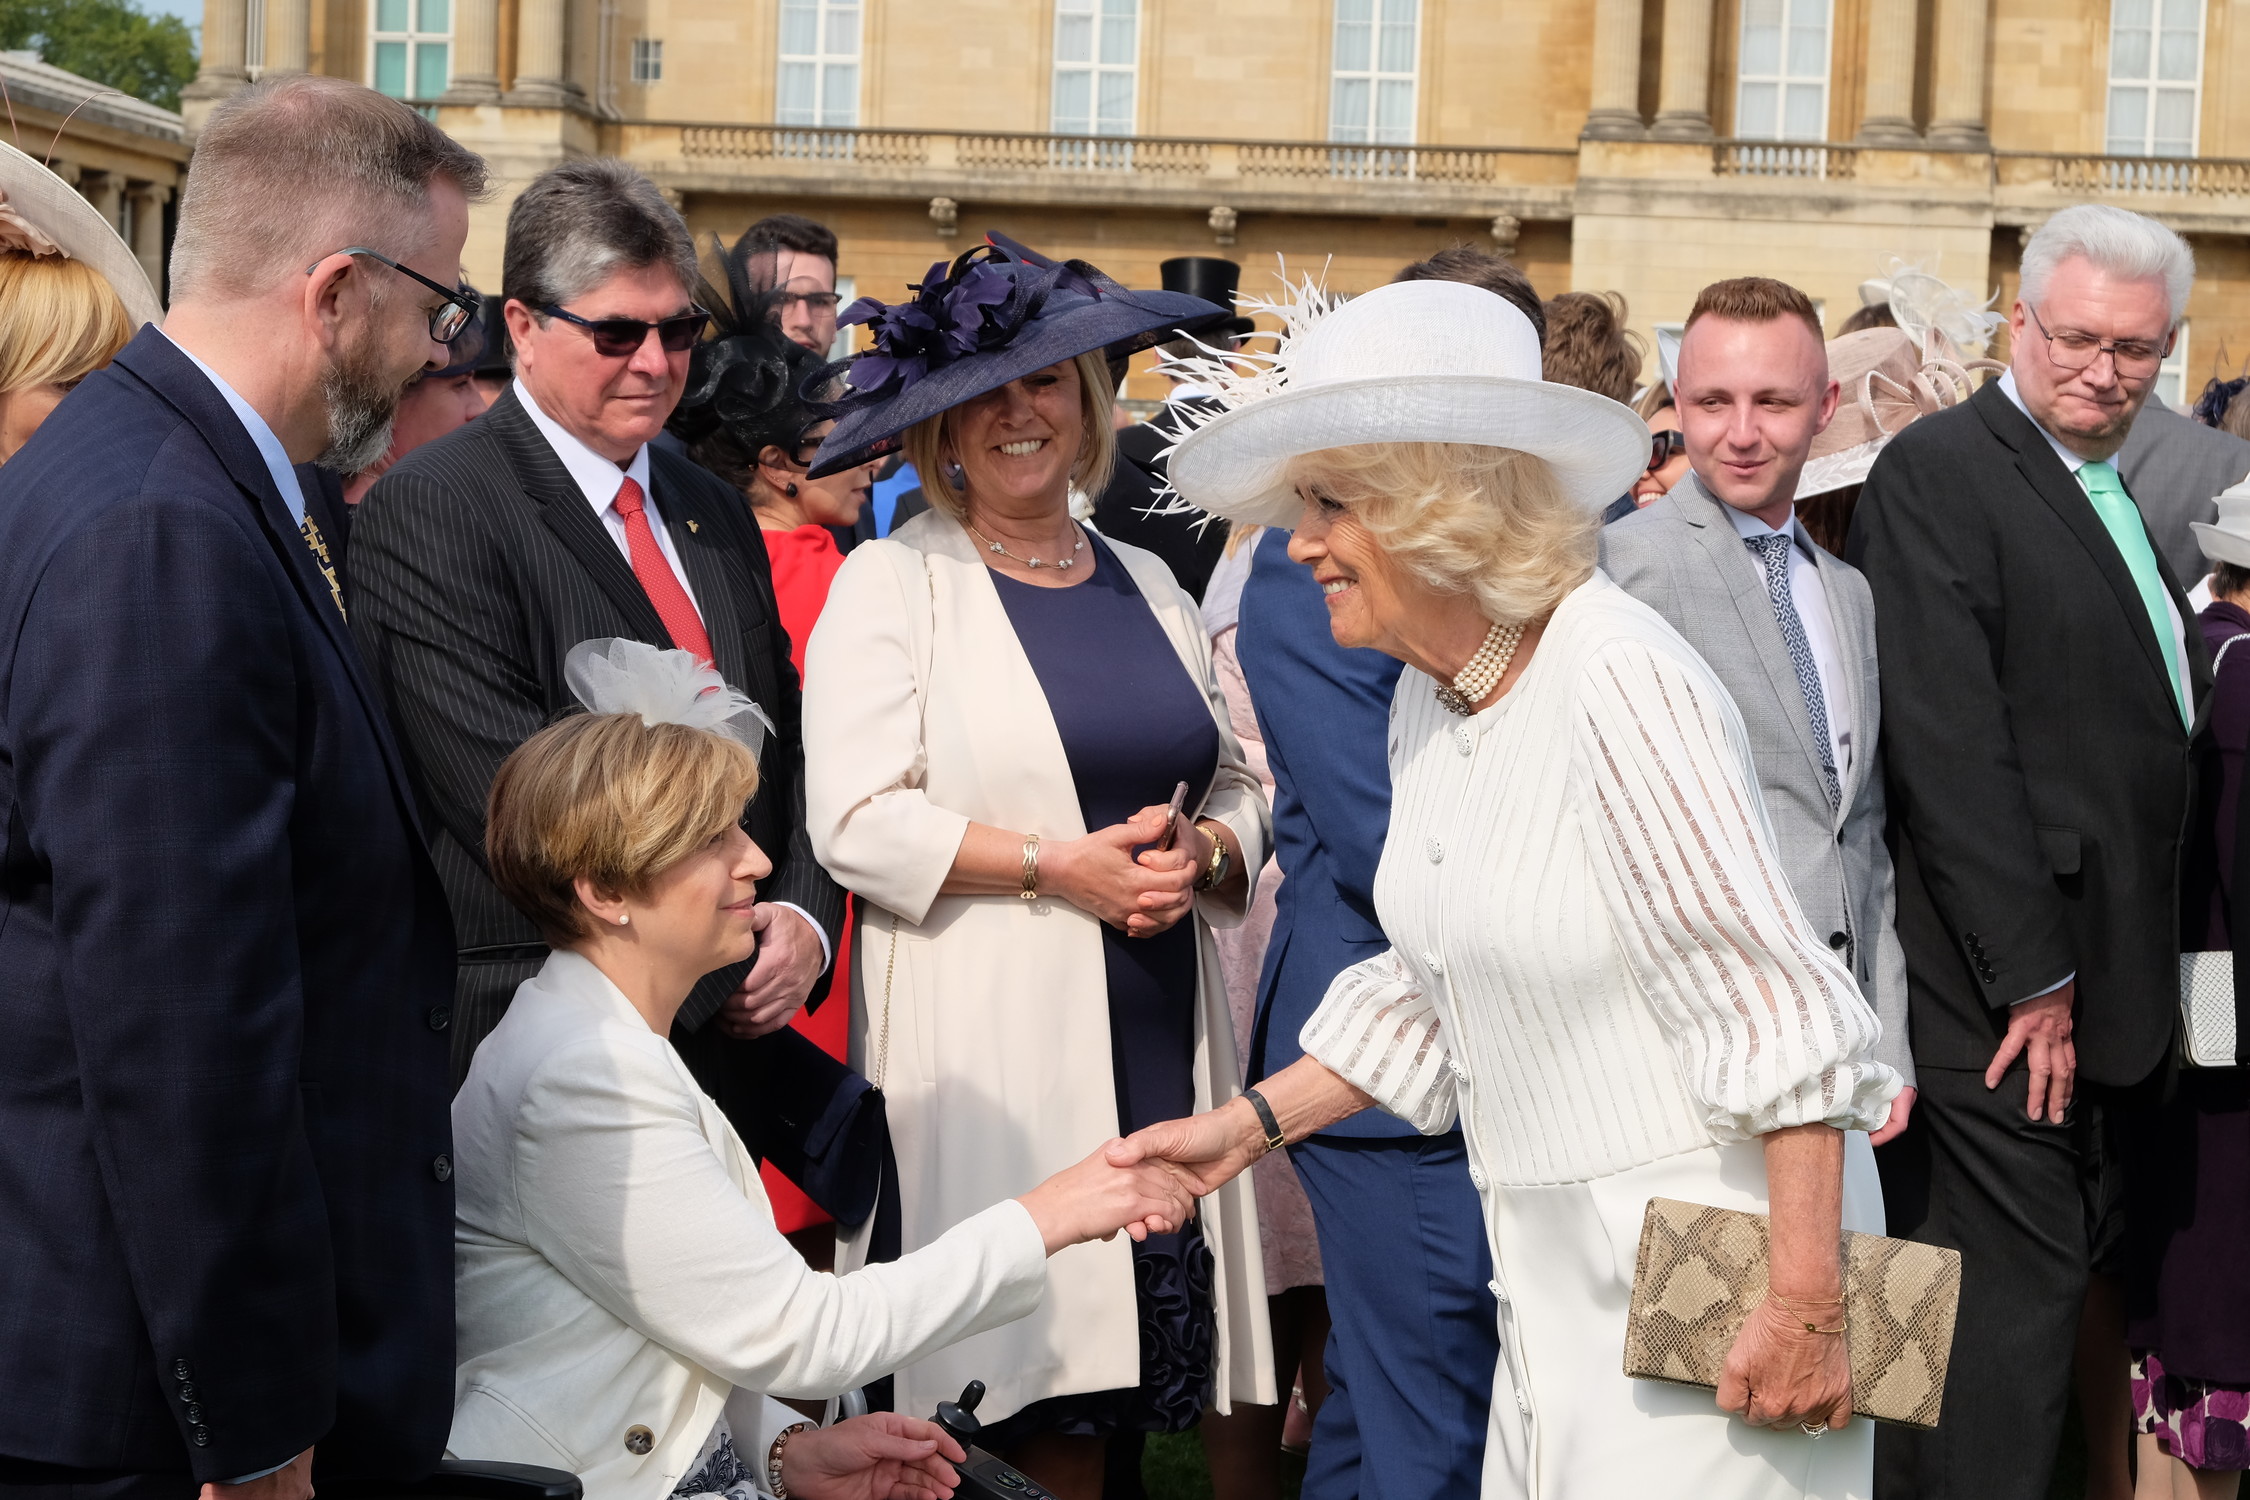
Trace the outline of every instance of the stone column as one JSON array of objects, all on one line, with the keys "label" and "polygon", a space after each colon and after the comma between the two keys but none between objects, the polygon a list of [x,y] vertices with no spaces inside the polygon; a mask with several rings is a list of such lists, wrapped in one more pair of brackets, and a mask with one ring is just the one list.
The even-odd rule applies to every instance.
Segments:
[{"label": "stone column", "polygon": [[311,21],[311,0],[265,0],[265,46],[264,71],[268,74],[304,72],[308,70]]},{"label": "stone column", "polygon": [[116,173],[104,171],[83,171],[80,176],[78,189],[105,222],[115,229],[120,223],[121,182]]},{"label": "stone column", "polygon": [[204,0],[201,54],[198,75],[183,92],[189,98],[217,100],[232,94],[247,81],[244,50],[247,30],[247,0]]},{"label": "stone column", "polygon": [[1985,114],[1986,66],[1990,0],[1937,0],[1933,38],[1934,51],[1933,106],[1929,138],[1932,144],[1955,149],[1990,150]]},{"label": "stone column", "polygon": [[1868,145],[1908,145],[1918,143],[1919,135],[1912,120],[1917,24],[1917,0],[1869,0],[1867,22],[1867,55],[1864,112],[1857,140]]},{"label": "stone column", "polygon": [[135,183],[129,189],[133,210],[133,231],[131,248],[149,277],[152,286],[161,289],[164,284],[163,241],[163,212],[170,195],[170,189],[155,184]]},{"label": "stone column", "polygon": [[1639,111],[1639,83],[1641,0],[1595,0],[1593,11],[1593,42],[1589,115],[1581,139],[1638,139],[1646,135]]},{"label": "stone column", "polygon": [[515,87],[508,102],[533,107],[561,107],[581,92],[566,74],[568,0],[521,0],[518,16]]},{"label": "stone column", "polygon": [[498,71],[499,0],[454,0],[452,82],[441,103],[471,105],[497,102],[500,97]]},{"label": "stone column", "polygon": [[1713,33],[1713,0],[1665,0],[1663,20],[1659,107],[1650,135],[1665,140],[1705,141],[1713,138],[1709,112],[1710,63]]}]

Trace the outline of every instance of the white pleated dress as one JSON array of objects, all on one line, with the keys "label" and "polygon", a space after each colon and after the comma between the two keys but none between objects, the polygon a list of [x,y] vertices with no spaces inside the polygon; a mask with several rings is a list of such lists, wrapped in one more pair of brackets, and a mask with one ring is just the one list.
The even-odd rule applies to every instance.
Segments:
[{"label": "white pleated dress", "polygon": [[1553,1500],[1846,1500],[1871,1494],[1871,1423],[1819,1436],[1752,1428],[1719,1410],[1710,1392],[1622,1375],[1625,1321],[1643,1212],[1652,1195],[1763,1212],[1768,1205],[1760,1133],[1820,1121],[1847,1130],[1844,1226],[1881,1233],[1882,1203],[1865,1131],[1880,1125],[1901,1080],[1871,1055],[1880,1025],[1843,965],[1809,929],[1779,870],[1738,712],[1711,670],[1660,617],[1597,573],[1561,602],[1520,681],[1495,705],[1465,720],[1442,709],[1419,671],[1402,673],[1392,711],[1393,816],[1375,892],[1391,951],[1341,973],[1302,1036],[1307,1051],[1426,1132],[1462,1125],[1495,1261],[1501,1342],[1482,1493]]}]

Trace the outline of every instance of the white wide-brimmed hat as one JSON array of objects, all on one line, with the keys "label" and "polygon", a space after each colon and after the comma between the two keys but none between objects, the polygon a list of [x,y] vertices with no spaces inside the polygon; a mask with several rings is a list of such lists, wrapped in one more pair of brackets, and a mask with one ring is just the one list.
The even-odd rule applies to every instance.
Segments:
[{"label": "white wide-brimmed hat", "polygon": [[2250,568],[2250,477],[2216,496],[2218,518],[2215,523],[2197,522],[2190,524],[2203,553],[2211,562]]},{"label": "white wide-brimmed hat", "polygon": [[135,327],[162,319],[162,306],[144,268],[120,235],[85,198],[53,172],[14,147],[0,141],[0,249],[37,256],[60,255],[86,263],[112,284]]},{"label": "white wide-brimmed hat", "polygon": [[1542,380],[1540,342],[1525,315],[1493,292],[1454,281],[1390,283],[1335,307],[1309,286],[1289,305],[1257,304],[1283,315],[1287,331],[1274,354],[1213,360],[1195,376],[1226,407],[1189,434],[1168,457],[1172,489],[1190,506],[1239,522],[1290,526],[1302,505],[1284,477],[1291,460],[1308,453],[1345,446],[1415,442],[1469,444],[1520,450],[1546,460],[1565,492],[1592,513],[1624,496],[1648,463],[1647,425],[1626,406],[1595,393]]}]

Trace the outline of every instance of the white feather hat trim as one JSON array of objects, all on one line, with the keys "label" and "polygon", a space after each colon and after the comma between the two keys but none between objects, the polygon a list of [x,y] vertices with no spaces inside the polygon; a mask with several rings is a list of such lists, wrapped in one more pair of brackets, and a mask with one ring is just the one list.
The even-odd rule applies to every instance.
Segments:
[{"label": "white feather hat trim", "polygon": [[0,141],[0,211],[13,231],[0,235],[7,248],[36,255],[59,253],[87,264],[112,283],[136,329],[143,323],[162,321],[162,307],[145,270],[120,235],[90,203],[54,173],[14,147]]},{"label": "white feather hat trim", "polygon": [[1452,281],[1391,283],[1336,306],[1308,281],[1290,289],[1286,301],[1245,306],[1283,317],[1281,348],[1271,355],[1232,356],[1198,359],[1189,374],[1225,407],[1181,441],[1167,459],[1172,488],[1189,506],[1245,523],[1291,526],[1302,506],[1284,478],[1290,461],[1306,453],[1347,446],[1409,442],[1453,443],[1518,449],[1546,460],[1565,492],[1592,513],[1623,496],[1647,464],[1649,429],[1628,407],[1594,393],[1543,381],[1539,341],[1524,314],[1492,292]]}]

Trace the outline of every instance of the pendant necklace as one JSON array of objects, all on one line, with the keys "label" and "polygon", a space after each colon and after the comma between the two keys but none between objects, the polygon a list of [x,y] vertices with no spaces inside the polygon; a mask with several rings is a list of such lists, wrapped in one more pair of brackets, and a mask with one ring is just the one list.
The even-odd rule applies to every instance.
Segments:
[{"label": "pendant necklace", "polygon": [[1005,548],[1002,544],[987,537],[972,524],[963,521],[964,528],[992,553],[1000,555],[1029,568],[1036,569],[1049,567],[1066,570],[1072,568],[1085,547],[1085,537],[1082,529],[1073,523],[1072,528],[1077,540],[1070,556],[1051,562],[1035,557],[1021,557]]}]

